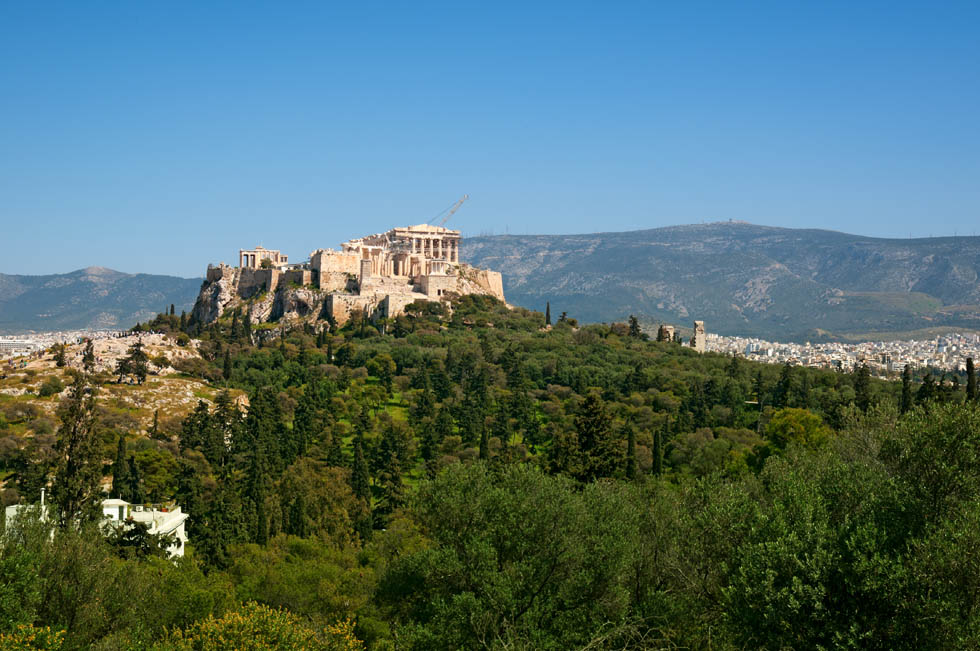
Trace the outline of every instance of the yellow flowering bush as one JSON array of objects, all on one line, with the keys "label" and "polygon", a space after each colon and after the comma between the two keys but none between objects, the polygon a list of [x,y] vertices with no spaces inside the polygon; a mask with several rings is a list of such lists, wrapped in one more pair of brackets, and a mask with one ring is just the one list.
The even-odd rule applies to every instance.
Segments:
[{"label": "yellow flowering bush", "polygon": [[354,624],[348,620],[329,626],[324,631],[316,631],[299,618],[288,611],[250,602],[238,610],[230,612],[219,618],[210,617],[181,630],[173,631],[164,644],[157,647],[193,651],[217,651],[227,649],[256,651],[277,650],[342,651],[363,651],[363,643],[354,636]]},{"label": "yellow flowering bush", "polygon": [[62,648],[65,638],[65,632],[61,630],[53,630],[49,627],[36,627],[32,625],[20,625],[14,633],[0,633],[0,651],[58,651]]}]

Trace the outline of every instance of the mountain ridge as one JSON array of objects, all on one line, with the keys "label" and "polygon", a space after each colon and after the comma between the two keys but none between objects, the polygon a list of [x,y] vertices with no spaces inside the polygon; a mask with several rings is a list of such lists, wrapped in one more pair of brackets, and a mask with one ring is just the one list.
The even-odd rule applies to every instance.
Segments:
[{"label": "mountain ridge", "polygon": [[45,331],[94,329],[126,329],[153,316],[173,303],[178,311],[191,309],[203,279],[190,279],[164,275],[122,272],[104,267],[91,266],[62,274],[34,275],[0,274],[0,334]]},{"label": "mountain ridge", "polygon": [[[464,241],[464,257],[475,264],[502,270],[507,298],[514,304],[541,309],[549,299],[553,308],[586,321],[622,320],[631,313],[652,320],[683,324],[695,319],[706,320],[709,331],[785,340],[832,337],[853,332],[894,332],[941,326],[980,330],[980,236],[902,239],[871,237],[821,229],[794,229],[737,222],[715,222],[619,232],[563,235],[501,235],[473,237]],[[831,334],[814,335],[818,328]]]}]

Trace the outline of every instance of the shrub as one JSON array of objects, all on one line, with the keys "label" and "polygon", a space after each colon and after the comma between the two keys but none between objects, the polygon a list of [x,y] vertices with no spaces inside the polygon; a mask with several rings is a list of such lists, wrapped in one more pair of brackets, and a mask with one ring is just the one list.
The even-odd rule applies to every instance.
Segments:
[{"label": "shrub", "polygon": [[210,617],[194,624],[183,630],[174,631],[164,645],[155,648],[161,649],[214,650],[227,648],[264,650],[283,649],[304,649],[328,651],[361,651],[364,645],[353,635],[353,624],[347,621],[331,626],[321,633],[314,630],[297,617],[289,612],[250,602],[238,610],[229,613],[220,618]]},{"label": "shrub", "polygon": [[64,385],[60,379],[54,375],[46,379],[42,384],[39,391],[39,397],[46,397],[60,393],[64,390]]}]

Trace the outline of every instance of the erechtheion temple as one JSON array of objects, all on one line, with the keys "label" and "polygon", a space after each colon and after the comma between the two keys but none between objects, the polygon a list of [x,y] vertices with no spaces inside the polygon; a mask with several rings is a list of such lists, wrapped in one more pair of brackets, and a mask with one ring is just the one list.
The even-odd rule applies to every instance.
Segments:
[{"label": "erechtheion temple", "polygon": [[[406,305],[418,300],[446,300],[455,295],[484,294],[504,300],[501,273],[475,268],[460,261],[461,236],[459,231],[437,226],[423,224],[392,229],[386,232],[350,240],[341,244],[339,250],[319,249],[312,251],[307,261],[292,265],[280,251],[261,247],[239,250],[239,267],[225,265],[209,266],[206,281],[195,309],[195,316],[206,322],[213,320],[235,300],[249,301],[264,292],[273,293],[282,288],[306,289],[311,293],[307,307],[314,318],[332,319],[339,323],[345,322],[353,311],[362,310],[374,318],[395,316],[403,312]],[[306,295],[298,290],[289,301]],[[295,311],[302,317],[307,317],[300,305]],[[291,311],[281,305],[277,312],[284,313]],[[274,305],[270,308],[273,319],[277,310]]]}]

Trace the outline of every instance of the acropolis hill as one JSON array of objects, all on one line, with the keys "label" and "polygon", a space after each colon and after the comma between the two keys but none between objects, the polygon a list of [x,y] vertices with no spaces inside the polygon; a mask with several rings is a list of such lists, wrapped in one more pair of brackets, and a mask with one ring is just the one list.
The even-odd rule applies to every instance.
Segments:
[{"label": "acropolis hill", "polygon": [[442,227],[423,224],[392,229],[386,232],[344,242],[339,250],[315,249],[306,262],[293,264],[279,251],[260,247],[239,251],[239,266],[210,265],[193,310],[193,318],[205,324],[215,321],[230,308],[241,307],[253,323],[283,320],[301,322],[331,321],[343,325],[354,312],[362,311],[373,319],[394,317],[402,313],[406,306],[416,301],[447,301],[454,296],[469,294],[489,295],[504,301],[501,273],[475,268],[460,261],[461,232]]}]

